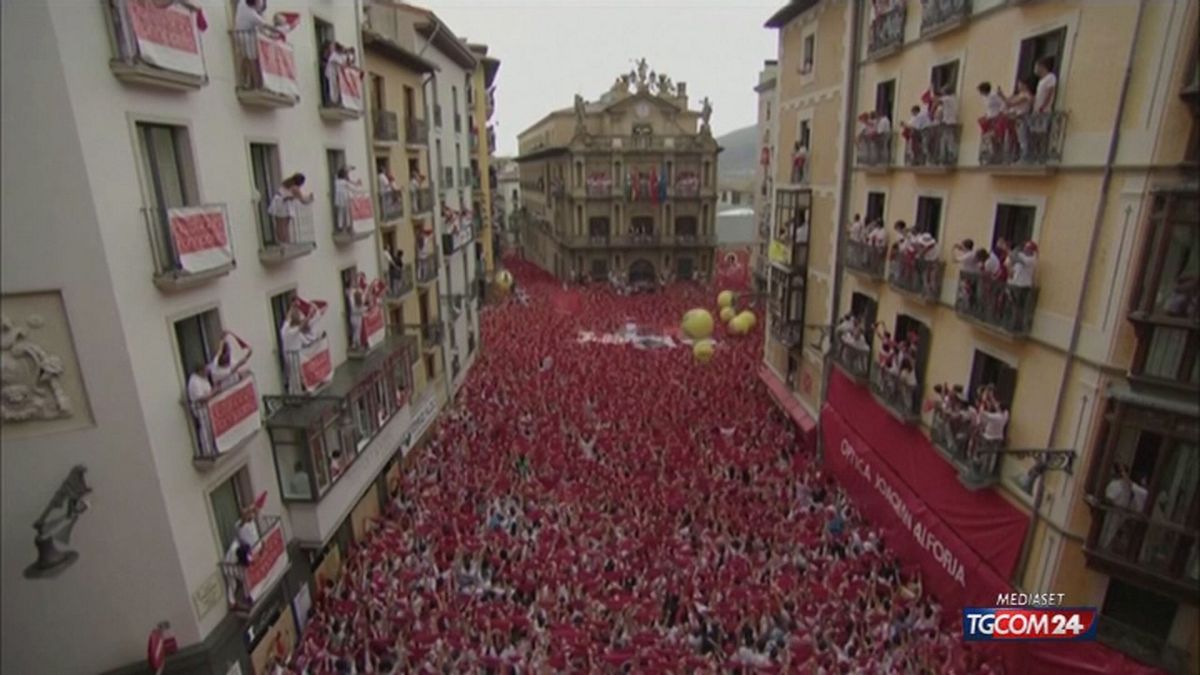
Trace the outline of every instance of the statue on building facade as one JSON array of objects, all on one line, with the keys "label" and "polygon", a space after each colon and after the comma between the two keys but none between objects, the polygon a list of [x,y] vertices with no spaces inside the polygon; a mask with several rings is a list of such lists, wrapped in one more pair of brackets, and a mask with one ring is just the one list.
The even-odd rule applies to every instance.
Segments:
[{"label": "statue on building facade", "polygon": [[70,536],[77,519],[90,507],[84,497],[92,491],[86,480],[86,467],[81,464],[72,468],[68,476],[59,487],[46,508],[33,526],[36,531],[35,542],[38,552],[38,559],[27,567],[24,574],[28,578],[41,578],[55,576],[78,559],[79,553],[59,548],[69,545]]},{"label": "statue on building facade", "polygon": [[670,77],[664,73],[659,73],[656,85],[657,93],[661,96],[675,96],[675,87]]},{"label": "statue on building facade", "polygon": [[585,129],[585,121],[586,105],[585,101],[581,95],[577,94],[576,93],[574,103],[574,110],[576,118],[576,127],[577,131]]},{"label": "statue on building facade", "polygon": [[643,57],[635,61],[636,67],[637,85],[638,83],[639,88],[644,88],[647,84],[647,80],[648,64],[646,59]]},{"label": "statue on building facade", "polygon": [[701,130],[711,132],[710,120],[713,109],[709,98],[705,97],[701,102],[701,107],[700,118],[702,123]]},{"label": "statue on building facade", "polygon": [[0,421],[5,423],[32,420],[46,420],[66,417],[71,414],[71,403],[60,380],[64,372],[61,359],[29,339],[29,333],[42,327],[45,322],[39,315],[30,315],[23,326],[19,326],[7,316],[0,316]]}]

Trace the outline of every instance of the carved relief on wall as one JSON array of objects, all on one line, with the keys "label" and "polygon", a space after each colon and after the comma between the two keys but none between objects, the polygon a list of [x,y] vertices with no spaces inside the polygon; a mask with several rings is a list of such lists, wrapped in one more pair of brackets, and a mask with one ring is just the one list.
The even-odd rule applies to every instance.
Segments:
[{"label": "carved relief on wall", "polygon": [[0,431],[5,439],[66,430],[89,425],[91,420],[74,350],[70,330],[61,296],[56,292],[4,295],[0,304]]}]

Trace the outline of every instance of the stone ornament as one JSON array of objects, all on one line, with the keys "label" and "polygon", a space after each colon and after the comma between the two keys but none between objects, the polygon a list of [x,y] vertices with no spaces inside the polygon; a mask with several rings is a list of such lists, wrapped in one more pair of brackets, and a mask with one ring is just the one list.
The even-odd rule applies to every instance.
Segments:
[{"label": "stone ornament", "polygon": [[38,554],[37,560],[25,569],[24,575],[29,579],[55,577],[79,558],[78,552],[59,548],[68,546],[71,533],[77,520],[90,507],[84,497],[92,491],[86,480],[86,466],[81,464],[74,466],[57,490],[46,508],[33,526],[36,531],[35,544]]},{"label": "stone ornament", "polygon": [[69,417],[72,411],[71,402],[60,380],[64,372],[61,357],[49,352],[30,338],[32,334],[43,327],[44,321],[40,315],[29,315],[23,325],[18,325],[6,315],[0,315],[0,422],[11,423],[32,420],[48,420]]}]

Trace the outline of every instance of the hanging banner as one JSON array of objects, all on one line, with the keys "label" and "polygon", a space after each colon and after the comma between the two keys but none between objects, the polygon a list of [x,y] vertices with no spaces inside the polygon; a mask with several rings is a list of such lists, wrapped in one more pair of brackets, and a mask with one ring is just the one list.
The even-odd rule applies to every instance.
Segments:
[{"label": "hanging banner", "polygon": [[181,5],[175,4],[160,8],[149,0],[127,0],[123,3],[140,58],[145,63],[167,70],[199,76],[206,74],[198,31],[192,12]]},{"label": "hanging banner", "polygon": [[265,90],[299,99],[300,93],[297,77],[295,59],[293,47],[285,41],[273,38],[259,33],[256,40],[262,77],[262,85]]},{"label": "hanging banner", "polygon": [[362,326],[363,340],[368,350],[373,348],[382,343],[386,335],[384,316],[382,308],[378,305],[374,305],[366,310],[363,316]]},{"label": "hanging banner", "polygon": [[218,454],[227,452],[235,448],[238,444],[261,428],[261,421],[255,381],[252,375],[247,375],[239,382],[210,398],[207,403],[208,415],[212,429],[212,434]]},{"label": "hanging banner", "polygon": [[251,602],[257,602],[276,579],[280,577],[286,568],[288,560],[281,527],[277,523],[259,542],[251,553],[251,559],[245,569],[245,583]]},{"label": "hanging banner", "polygon": [[214,269],[234,262],[232,247],[229,239],[224,209],[218,206],[203,207],[187,207],[169,208],[167,212],[171,242],[179,264],[184,271],[194,273]]},{"label": "hanging banner", "polygon": [[304,391],[310,393],[331,382],[333,372],[331,356],[327,337],[323,338],[300,350],[300,363],[301,375]]},{"label": "hanging banner", "polygon": [[348,66],[343,66],[338,69],[339,90],[341,97],[341,106],[347,109],[361,112],[363,108],[362,81],[362,74],[359,69]]},{"label": "hanging banner", "polygon": [[364,193],[355,193],[350,196],[349,206],[352,228],[355,233],[364,233],[373,231],[375,226],[372,201],[369,195]]}]

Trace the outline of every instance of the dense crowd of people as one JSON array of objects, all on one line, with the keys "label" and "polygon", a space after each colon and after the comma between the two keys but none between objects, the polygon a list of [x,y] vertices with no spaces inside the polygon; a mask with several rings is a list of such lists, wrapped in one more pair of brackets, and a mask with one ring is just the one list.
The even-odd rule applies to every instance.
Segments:
[{"label": "dense crowd of people", "polygon": [[482,318],[485,347],[456,401],[445,411],[427,447],[407,467],[389,507],[347,559],[338,578],[319,590],[298,648],[275,672],[304,674],[652,672],[960,673],[999,672],[957,636],[956,621],[889,552],[878,530],[865,521],[840,488],[796,442],[792,425],[772,404],[756,376],[762,340],[728,338],[718,326],[718,352],[709,364],[695,363],[689,349],[580,338],[582,334],[617,334],[633,323],[642,335],[674,335],[679,318],[689,307],[714,305],[715,289],[677,282],[656,293],[622,296],[604,283],[568,287],[520,261],[509,261],[519,285],[504,301],[485,310]]}]

